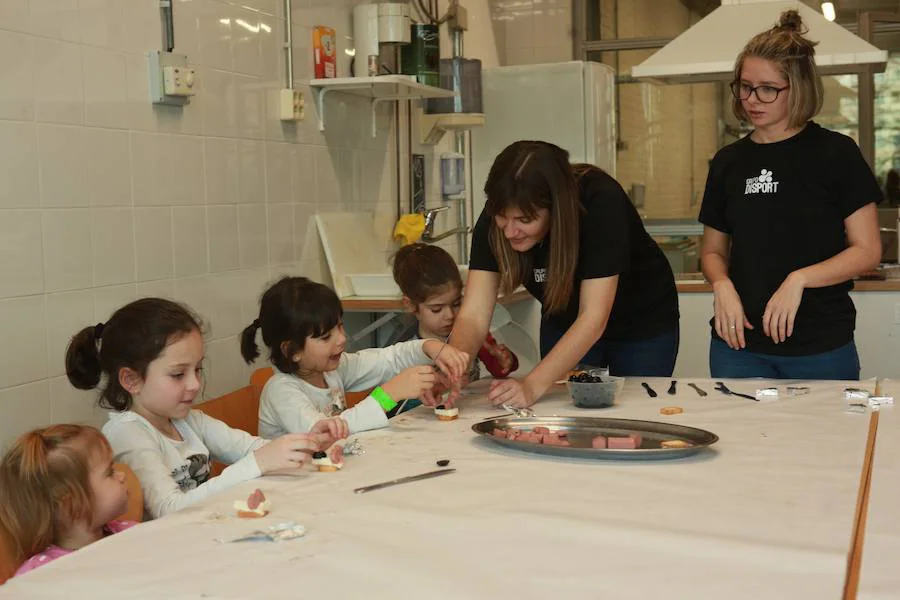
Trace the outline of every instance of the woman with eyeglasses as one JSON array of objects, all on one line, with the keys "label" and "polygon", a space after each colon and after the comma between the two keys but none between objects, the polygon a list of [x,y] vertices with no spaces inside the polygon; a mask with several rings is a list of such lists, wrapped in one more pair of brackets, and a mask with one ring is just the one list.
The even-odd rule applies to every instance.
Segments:
[{"label": "woman with eyeglasses", "polygon": [[808,40],[799,14],[791,9],[783,13],[777,26],[752,38],[736,60],[732,90],[734,115],[755,127],[749,135],[719,151],[711,163],[699,220],[705,225],[701,254],[702,270],[715,291],[709,366],[714,378],[833,379],[852,380],[859,379],[859,361],[854,339],[856,312],[849,294],[854,277],[879,265],[881,246],[875,206],[881,194],[877,181],[853,139],[823,128],[811,120],[822,109],[823,89],[814,59],[814,42]]}]

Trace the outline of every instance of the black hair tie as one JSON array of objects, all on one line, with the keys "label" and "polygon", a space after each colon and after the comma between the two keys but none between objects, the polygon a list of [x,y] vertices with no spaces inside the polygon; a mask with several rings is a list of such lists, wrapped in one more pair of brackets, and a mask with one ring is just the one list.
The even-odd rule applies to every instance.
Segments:
[{"label": "black hair tie", "polygon": [[105,327],[104,323],[100,322],[101,323],[96,324],[94,328],[94,335],[95,339],[101,339]]}]

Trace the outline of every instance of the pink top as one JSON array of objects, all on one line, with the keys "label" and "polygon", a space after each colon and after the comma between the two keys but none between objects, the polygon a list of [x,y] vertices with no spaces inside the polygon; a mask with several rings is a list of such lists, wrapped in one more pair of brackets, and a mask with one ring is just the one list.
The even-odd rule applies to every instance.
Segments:
[{"label": "pink top", "polygon": [[[55,545],[51,545],[41,552],[29,558],[16,572],[14,576],[18,576],[33,570],[61,557],[72,553],[72,550],[65,549]],[[125,530],[137,524],[135,521],[124,521],[112,520],[104,528],[105,537]]]}]

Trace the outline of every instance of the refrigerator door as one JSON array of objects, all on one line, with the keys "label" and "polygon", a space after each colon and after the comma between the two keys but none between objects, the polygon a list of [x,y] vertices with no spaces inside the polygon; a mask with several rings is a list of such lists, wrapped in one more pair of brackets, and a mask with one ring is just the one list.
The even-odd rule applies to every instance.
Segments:
[{"label": "refrigerator door", "polygon": [[584,92],[585,134],[586,162],[596,165],[615,177],[616,170],[616,144],[617,140],[616,115],[615,73],[611,67],[602,63],[584,62],[585,77]]},{"label": "refrigerator door", "polygon": [[538,140],[553,143],[567,150],[572,162],[591,162],[614,174],[615,146],[614,75],[607,65],[578,61],[561,63],[490,68],[483,70],[483,98],[485,126],[472,131],[472,163],[474,218],[480,214],[484,204],[484,184],[494,159],[507,145],[520,140]]}]

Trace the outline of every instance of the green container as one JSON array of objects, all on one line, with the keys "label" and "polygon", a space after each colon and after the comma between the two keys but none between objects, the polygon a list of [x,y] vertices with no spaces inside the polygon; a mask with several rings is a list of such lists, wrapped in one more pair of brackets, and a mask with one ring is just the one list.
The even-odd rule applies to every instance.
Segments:
[{"label": "green container", "polygon": [[418,82],[427,85],[438,87],[440,82],[440,42],[439,29],[437,25],[415,23],[411,25],[411,42],[401,48],[401,69],[403,74],[415,76]]}]

